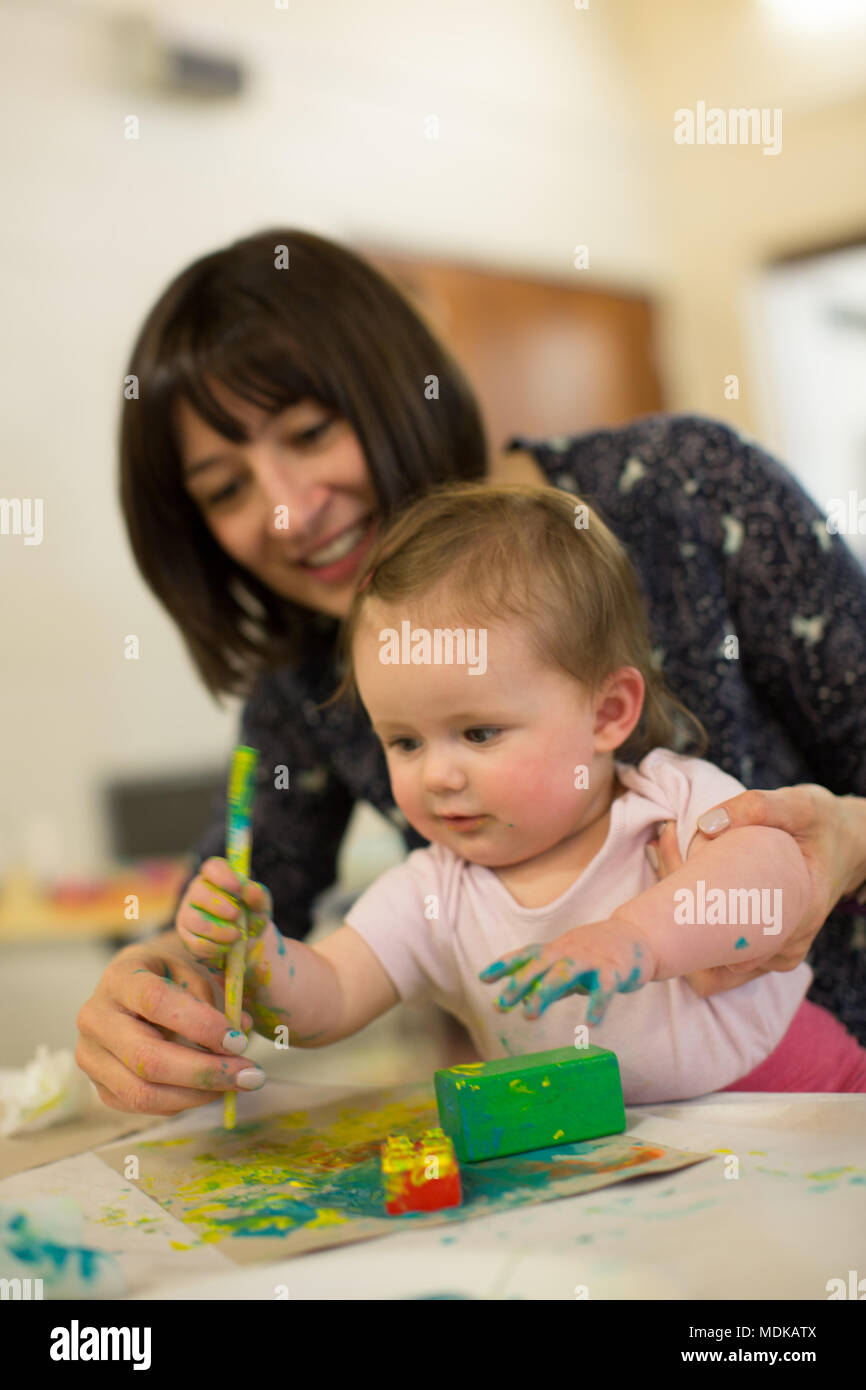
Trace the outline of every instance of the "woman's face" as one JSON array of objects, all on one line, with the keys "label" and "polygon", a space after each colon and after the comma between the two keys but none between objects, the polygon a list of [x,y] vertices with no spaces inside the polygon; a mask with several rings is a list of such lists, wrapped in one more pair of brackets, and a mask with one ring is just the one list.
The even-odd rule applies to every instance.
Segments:
[{"label": "woman's face", "polygon": [[363,452],[350,424],[314,399],[299,402],[274,416],[212,384],[213,392],[234,417],[244,421],[251,443],[235,444],[211,428],[182,397],[177,402],[175,419],[185,485],[217,542],[234,559],[276,593],[310,609],[340,617],[347,613],[356,582],[377,528],[379,505]]}]

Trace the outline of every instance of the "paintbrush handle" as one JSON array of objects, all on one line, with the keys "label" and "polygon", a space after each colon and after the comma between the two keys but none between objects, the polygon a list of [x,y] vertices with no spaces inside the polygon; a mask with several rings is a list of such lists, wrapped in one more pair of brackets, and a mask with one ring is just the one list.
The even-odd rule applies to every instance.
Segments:
[{"label": "paintbrush handle", "polygon": [[[227,803],[227,859],[230,866],[240,877],[249,878],[251,866],[252,811],[259,754],[257,750],[244,746],[235,748],[230,772]],[[231,1027],[240,1031],[242,1016],[247,928],[247,915],[242,903],[237,924],[242,936],[229,948],[225,973],[225,1011]],[[230,1129],[234,1127],[236,1118],[236,1092],[227,1092],[224,1098],[224,1126]]]},{"label": "paintbrush handle", "polygon": [[[246,934],[246,914],[242,908],[238,924],[243,934],[229,949],[225,973],[225,1012],[231,1027],[237,1030],[241,1029],[245,964]],[[230,1129],[234,1127],[236,1120],[236,1093],[232,1091],[225,1094],[224,1101],[224,1126]]]}]

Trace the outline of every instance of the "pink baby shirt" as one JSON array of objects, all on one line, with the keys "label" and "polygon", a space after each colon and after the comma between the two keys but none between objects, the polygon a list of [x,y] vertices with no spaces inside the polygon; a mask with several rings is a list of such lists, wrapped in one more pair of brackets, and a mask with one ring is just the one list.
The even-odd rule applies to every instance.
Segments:
[{"label": "pink baby shirt", "polygon": [[[741,783],[707,761],[656,748],[636,767],[615,761],[616,773],[627,791],[611,803],[608,837],[596,856],[565,892],[545,907],[528,908],[518,904],[491,869],[465,861],[440,844],[412,851],[404,862],[385,872],[352,906],[345,918],[375,952],[405,1003],[431,999],[464,1023],[481,1058],[490,1059],[574,1045],[576,1027],[585,1023],[589,996],[574,994],[558,1000],[537,1020],[524,1019],[521,1004],[502,1014],[493,1007],[508,978],[484,985],[477,973],[506,954],[531,943],[546,943],[579,924],[603,921],[616,908],[657,883],[643,850],[659,822],[674,819],[684,860],[700,814],[745,789]],[[589,1029],[589,1043],[617,1053],[626,1104],[688,1099],[724,1088],[756,1068],[782,1040],[810,985],[813,971],[803,962],[791,971],[769,973],[732,990],[701,999],[683,977],[650,982],[633,993],[614,995],[602,1023]],[[764,928],[750,920],[741,929],[748,940]]]}]

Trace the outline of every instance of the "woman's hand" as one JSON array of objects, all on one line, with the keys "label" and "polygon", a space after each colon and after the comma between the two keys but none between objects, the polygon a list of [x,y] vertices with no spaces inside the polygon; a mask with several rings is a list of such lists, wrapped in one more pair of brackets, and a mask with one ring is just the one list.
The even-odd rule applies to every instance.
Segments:
[{"label": "woman's hand", "polygon": [[[188,1108],[209,1103],[236,1086],[248,1089],[250,1080],[265,1073],[244,1063],[235,1055],[245,1049],[248,1039],[233,1030],[224,1013],[214,1006],[214,990],[207,972],[195,964],[172,931],[150,941],[123,948],[106,968],[94,992],[78,1014],[79,1039],[75,1055],[78,1066],[92,1079],[103,1102],[113,1109],[171,1116]],[[246,1030],[253,1026],[248,1012],[241,1022]],[[175,1035],[186,1041],[174,1042]]]},{"label": "woman's hand", "polygon": [[552,1002],[572,993],[591,994],[586,1019],[589,1025],[600,1025],[614,993],[634,992],[652,978],[653,965],[648,943],[632,924],[612,920],[582,925],[567,931],[546,945],[533,944],[508,954],[478,973],[483,983],[492,983],[506,975],[513,976],[493,1005],[503,1013],[524,999],[523,1015],[528,1019],[537,1019]]},{"label": "woman's hand", "polygon": [[[793,969],[804,960],[821,926],[840,898],[854,891],[866,872],[866,799],[850,796],[838,797],[816,784],[802,784],[773,790],[748,790],[712,809],[699,819],[698,828],[711,840],[731,827],[766,825],[788,832],[796,841],[809,871],[811,891],[808,909],[802,921],[777,954],[763,961],[760,966],[717,966],[686,976],[696,993],[703,997],[739,986],[770,971]],[[682,865],[674,824],[668,821],[658,841],[650,842],[659,856],[658,877],[662,878]],[[716,829],[704,831],[700,824],[721,811],[726,811],[729,820]]]},{"label": "woman's hand", "polygon": [[[177,932],[171,930],[147,942],[124,947],[107,966],[93,994],[78,1013],[79,1039],[75,1055],[78,1066],[91,1078],[103,1103],[117,1110],[167,1115],[212,1102],[231,1088],[256,1089],[265,1082],[264,1071],[239,1059],[249,1040],[233,1028],[214,1002],[222,1002],[217,969],[210,958],[206,967],[193,960]],[[188,889],[178,913],[201,961],[226,950],[190,933],[188,924],[208,920],[202,915],[217,906],[227,911],[227,895],[241,886],[224,860],[209,859]],[[268,901],[266,888],[249,882],[243,889],[244,901],[258,917]],[[253,1027],[251,1014],[244,1012],[241,1025],[246,1031]]]}]

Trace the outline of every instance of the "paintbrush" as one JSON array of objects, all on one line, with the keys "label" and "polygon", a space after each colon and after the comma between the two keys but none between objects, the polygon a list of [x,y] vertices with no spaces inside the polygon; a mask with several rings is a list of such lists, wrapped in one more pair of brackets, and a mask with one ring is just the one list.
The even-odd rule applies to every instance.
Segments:
[{"label": "paintbrush", "polygon": [[[241,745],[236,747],[232,758],[227,795],[227,840],[226,857],[232,871],[248,879],[251,870],[252,814],[259,750]],[[238,926],[241,934],[236,942],[229,948],[225,973],[225,1012],[231,1027],[240,1031],[242,1021],[243,991],[247,934],[247,913],[241,896]],[[236,1093],[232,1091],[224,1096],[224,1127],[233,1129],[236,1121]]]}]

